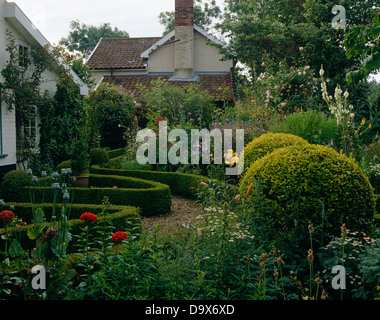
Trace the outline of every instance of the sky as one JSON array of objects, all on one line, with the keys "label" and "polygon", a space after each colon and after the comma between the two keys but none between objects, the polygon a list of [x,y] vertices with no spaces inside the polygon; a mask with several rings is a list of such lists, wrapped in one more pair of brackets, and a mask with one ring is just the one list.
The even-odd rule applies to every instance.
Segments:
[{"label": "sky", "polygon": [[[175,0],[67,0],[63,1],[51,0],[8,0],[8,2],[15,2],[26,15],[51,44],[56,45],[62,37],[67,37],[70,31],[69,27],[72,20],[78,20],[82,23],[98,26],[103,23],[110,23],[112,27],[116,27],[121,30],[129,32],[130,37],[150,37],[161,36],[165,28],[160,25],[158,17],[161,12],[166,11],[174,11]],[[223,5],[224,0],[216,0],[219,6]]]},{"label": "sky", "polygon": [[[67,37],[70,31],[69,25],[72,20],[78,20],[82,23],[98,26],[103,23],[110,23],[112,27],[116,27],[121,30],[129,32],[130,37],[158,37],[162,35],[164,28],[159,22],[158,16],[161,12],[168,11],[174,11],[175,0],[67,0],[63,1],[53,0],[7,0],[10,2],[15,2],[38,29],[52,45],[56,45],[62,37]],[[216,2],[222,9],[224,0],[216,0]],[[380,83],[380,73],[374,77]]]}]

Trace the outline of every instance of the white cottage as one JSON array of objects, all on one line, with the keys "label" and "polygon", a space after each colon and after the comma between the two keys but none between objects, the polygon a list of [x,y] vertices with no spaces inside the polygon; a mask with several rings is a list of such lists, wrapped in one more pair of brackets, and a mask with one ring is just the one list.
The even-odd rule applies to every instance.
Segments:
[{"label": "white cottage", "polygon": [[[0,0],[0,72],[5,66],[9,58],[8,52],[6,51],[8,38],[6,33],[11,32],[15,39],[20,49],[26,50],[34,48],[52,47],[47,40],[15,3],[8,2],[4,0]],[[14,111],[9,111],[8,107],[5,103],[0,101],[0,178],[7,172],[18,168],[16,153],[16,119]],[[41,92],[48,91],[51,96],[55,94],[58,77],[55,73],[46,70],[42,76],[43,80],[40,86]],[[88,88],[76,74],[71,69],[70,72],[75,82],[79,86],[82,95],[88,95]],[[36,110],[36,119],[31,123],[36,133],[35,139],[38,146],[38,129],[39,117],[38,110]],[[0,73],[0,83],[4,81]]]}]

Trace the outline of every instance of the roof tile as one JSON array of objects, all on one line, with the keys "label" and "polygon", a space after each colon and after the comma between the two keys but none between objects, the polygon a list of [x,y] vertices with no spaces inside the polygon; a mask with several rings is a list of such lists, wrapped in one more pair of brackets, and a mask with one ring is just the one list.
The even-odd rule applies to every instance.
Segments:
[{"label": "roof tile", "polygon": [[[153,82],[159,79],[166,81],[170,84],[179,87],[187,86],[194,82],[184,81],[168,81],[173,74],[164,74],[156,75],[149,74],[145,75],[132,75],[126,76],[104,77],[103,82],[121,86],[128,91],[132,92],[136,95],[139,95],[139,85],[141,85],[148,89],[153,86]],[[200,74],[199,77],[200,90],[206,90],[214,97],[215,101],[221,101],[225,100],[229,101],[233,100],[234,91],[233,82],[229,73],[224,74]]]},{"label": "roof tile", "polygon": [[126,69],[135,68],[144,68],[145,63],[141,57],[141,54],[155,43],[161,39],[160,37],[147,37],[143,38],[116,38],[102,39],[93,53],[87,63],[90,68],[95,69],[109,69],[128,68]]}]

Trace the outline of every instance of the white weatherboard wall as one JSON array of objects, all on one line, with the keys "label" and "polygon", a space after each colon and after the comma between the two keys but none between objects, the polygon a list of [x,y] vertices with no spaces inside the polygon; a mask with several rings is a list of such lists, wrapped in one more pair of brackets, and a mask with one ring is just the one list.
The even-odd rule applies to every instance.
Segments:
[{"label": "white weatherboard wall", "polygon": [[[16,165],[16,129],[15,112],[8,111],[8,107],[5,103],[1,102],[1,127],[0,125],[2,136],[2,149],[0,161],[0,167],[12,165]],[[6,50],[6,46],[7,36],[6,37],[7,30],[11,31],[15,37],[19,37],[19,35],[5,19],[4,17],[5,11],[5,0],[0,0],[0,70],[2,70],[6,64],[8,57]],[[3,82],[3,78],[0,73],[0,82]]]},{"label": "white weatherboard wall", "polygon": [[[43,35],[38,30],[29,19],[15,3],[0,0],[0,71],[4,68],[7,62],[9,56],[6,50],[8,38],[6,33],[11,32],[16,41],[16,45],[22,45],[30,49],[35,48],[41,48],[46,47],[52,49],[49,43]],[[1,120],[2,152],[0,155],[0,177],[4,172],[5,168],[10,169],[9,166],[16,166],[17,162],[16,153],[16,126],[15,111],[9,111],[8,106],[3,103],[1,105]],[[56,84],[58,80],[58,76],[53,72],[46,70],[42,75],[42,79],[40,87],[41,93],[48,91],[51,97],[56,93]],[[73,78],[74,82],[80,87],[80,91],[82,95],[88,95],[88,88],[72,69],[68,69]],[[37,109],[37,128],[40,117]],[[5,81],[0,74],[0,82]],[[37,129],[37,143],[39,138],[39,133]],[[63,64],[63,61],[57,61],[57,63]]]}]

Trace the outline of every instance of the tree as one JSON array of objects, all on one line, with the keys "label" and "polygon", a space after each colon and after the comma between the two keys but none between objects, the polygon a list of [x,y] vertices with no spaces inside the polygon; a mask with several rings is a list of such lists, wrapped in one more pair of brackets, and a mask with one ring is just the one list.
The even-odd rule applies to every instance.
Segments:
[{"label": "tree", "polygon": [[73,20],[70,24],[70,32],[67,38],[61,38],[61,43],[66,46],[72,51],[80,51],[84,55],[90,53],[95,47],[98,42],[101,38],[116,38],[129,37],[129,34],[125,31],[119,30],[117,27],[113,28],[111,27],[110,23],[103,23],[98,27],[90,25],[82,24],[77,20]]},{"label": "tree", "polygon": [[358,68],[358,70],[348,72],[347,77],[348,83],[355,82],[355,83],[368,77],[369,74],[380,70],[380,9],[374,16],[370,25],[361,25],[355,26],[348,31],[345,37],[344,45],[346,49],[346,57],[351,58],[359,56],[362,62]]},{"label": "tree", "polygon": [[371,15],[379,0],[358,1],[354,0],[238,0],[225,0],[225,14],[222,22],[217,24],[216,28],[229,38],[231,43],[226,47],[220,47],[221,52],[228,58],[235,56],[250,69],[254,80],[266,68],[260,64],[265,61],[277,65],[281,62],[293,65],[301,64],[310,66],[316,72],[323,64],[327,77],[341,81],[344,76],[341,70],[346,70],[356,63],[355,59],[348,59],[342,45],[345,33],[343,29],[334,28],[332,24],[334,17],[333,8],[339,4],[343,5],[346,18],[345,22],[347,27],[360,24],[370,23]]},{"label": "tree", "polygon": [[[217,6],[215,0],[207,0],[210,2],[205,2],[204,4],[202,0],[196,0],[197,3],[194,6],[194,23],[203,29],[207,30],[211,27],[213,23],[213,19],[220,18],[221,14],[221,10],[219,6]],[[161,25],[165,26],[164,35],[168,33],[174,29],[175,15],[174,11],[167,11],[165,12],[161,12],[159,16],[159,21]]]}]

